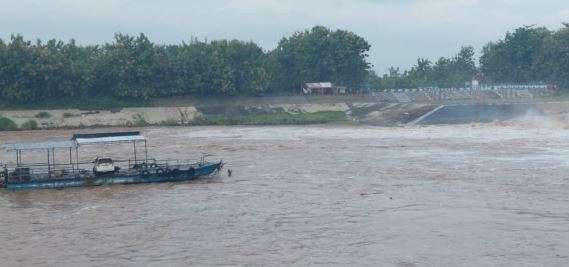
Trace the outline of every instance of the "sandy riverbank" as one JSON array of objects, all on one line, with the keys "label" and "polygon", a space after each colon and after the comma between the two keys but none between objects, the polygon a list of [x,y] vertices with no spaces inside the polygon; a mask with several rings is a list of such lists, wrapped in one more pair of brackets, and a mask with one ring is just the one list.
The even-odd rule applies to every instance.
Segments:
[{"label": "sandy riverbank", "polygon": [[[256,98],[238,99],[234,101],[222,100],[213,100],[201,102],[186,100],[181,100],[168,103],[158,101],[159,106],[118,108],[107,110],[53,109],[47,110],[8,110],[0,111],[0,116],[10,119],[19,127],[30,121],[36,122],[39,129],[101,127],[123,127],[161,125],[165,126],[186,125],[224,125],[245,124],[249,125],[282,124],[309,124],[343,122],[348,121],[380,126],[404,125],[439,107],[438,103],[389,103],[375,102],[371,99],[363,97],[345,98],[314,98],[273,97],[269,98]],[[558,120],[569,121],[569,101],[534,102],[534,104],[541,113]]]}]

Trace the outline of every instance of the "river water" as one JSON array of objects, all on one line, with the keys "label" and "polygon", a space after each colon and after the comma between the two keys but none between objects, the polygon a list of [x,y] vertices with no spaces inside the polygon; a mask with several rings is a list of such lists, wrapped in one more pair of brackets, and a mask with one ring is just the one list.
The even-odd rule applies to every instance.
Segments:
[{"label": "river water", "polygon": [[[376,265],[411,266],[566,265],[569,261],[569,132],[562,127],[533,128],[522,125],[481,125],[381,128],[357,126],[207,127],[142,128],[149,141],[149,154],[161,158],[183,158],[209,152],[213,159],[223,159],[233,171],[232,178],[225,175],[183,183],[154,184],[14,192],[0,191],[0,266],[24,266],[209,265]],[[0,144],[22,140],[70,137],[73,131],[58,130],[12,133],[0,133]],[[84,147],[85,159],[98,155],[127,156],[131,146]],[[11,161],[14,155],[2,153],[0,161]],[[24,160],[42,159],[42,155],[25,155]],[[63,151],[57,158],[66,158]]]}]

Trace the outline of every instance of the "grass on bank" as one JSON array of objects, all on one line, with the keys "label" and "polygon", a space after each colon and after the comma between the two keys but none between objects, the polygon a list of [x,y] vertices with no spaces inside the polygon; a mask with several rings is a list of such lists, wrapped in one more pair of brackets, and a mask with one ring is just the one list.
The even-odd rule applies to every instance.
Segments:
[{"label": "grass on bank", "polygon": [[19,127],[19,129],[24,130],[34,130],[38,129],[38,123],[34,120],[29,120],[25,122]]},{"label": "grass on bank", "polygon": [[33,117],[40,119],[46,119],[51,117],[51,114],[45,111],[42,111],[38,113]]},{"label": "grass on bank", "polygon": [[293,114],[282,111],[284,112],[280,112],[269,114],[254,114],[229,116],[221,114],[207,114],[202,116],[191,122],[191,125],[282,125],[295,125],[316,124],[320,124],[336,122],[342,122],[348,120],[345,113],[341,111],[326,111],[311,113],[303,113]]},{"label": "grass on bank", "polygon": [[[319,124],[342,122],[349,121],[345,113],[341,111],[324,111],[312,113],[295,113],[293,114],[282,111],[266,114],[224,115],[226,114],[207,114],[200,117],[189,123],[183,123],[172,119],[163,121],[156,124],[151,124],[142,116],[133,116],[134,122],[126,126],[134,127],[161,126],[174,126],[193,125],[197,126],[216,125],[296,125]],[[15,122],[8,118],[4,117],[0,117],[0,131],[35,130],[40,128],[36,120],[25,121],[19,128]],[[62,127],[65,128],[87,128],[81,125],[77,127]],[[109,127],[105,125],[100,125],[97,127]]]},{"label": "grass on bank", "polygon": [[0,116],[0,131],[6,131],[27,130],[35,130],[39,128],[37,121],[33,120],[29,120],[25,122],[19,127],[17,125],[14,121],[8,118]]},{"label": "grass on bank", "polygon": [[5,117],[0,117],[0,131],[11,131],[18,130],[18,127],[16,123],[10,119]]},{"label": "grass on bank", "polygon": [[120,99],[108,97],[96,97],[91,98],[69,98],[49,99],[39,102],[24,102],[0,101],[0,110],[24,110],[43,109],[47,110],[54,109],[69,109],[92,110],[106,110],[129,107],[144,107],[151,106],[151,101],[136,99]]}]

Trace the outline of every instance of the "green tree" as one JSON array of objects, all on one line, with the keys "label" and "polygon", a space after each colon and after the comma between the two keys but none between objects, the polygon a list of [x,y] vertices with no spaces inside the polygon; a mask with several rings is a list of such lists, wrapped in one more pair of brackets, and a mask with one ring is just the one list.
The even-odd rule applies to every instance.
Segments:
[{"label": "green tree", "polygon": [[496,82],[527,82],[536,80],[542,78],[535,72],[534,63],[539,55],[545,39],[552,34],[549,30],[543,27],[522,27],[517,29],[512,33],[507,33],[504,39],[487,44],[483,49],[482,55],[480,59],[481,69],[485,76]]},{"label": "green tree", "polygon": [[107,96],[126,97],[140,98],[147,99],[155,95],[156,77],[157,56],[155,45],[142,33],[136,37],[120,34],[116,34],[114,43],[104,45],[101,54],[97,59],[95,70],[97,79],[95,85],[98,94]]},{"label": "green tree", "polygon": [[25,41],[22,35],[12,35],[9,43],[7,44],[2,43],[0,47],[3,50],[2,55],[2,61],[0,61],[0,74],[2,75],[0,81],[0,94],[3,99],[18,101],[27,101],[36,99],[36,94],[37,86],[34,84],[37,82],[34,61],[34,55],[32,49],[31,41]]},{"label": "green tree", "polygon": [[291,92],[297,92],[304,82],[329,81],[348,86],[360,87],[367,79],[369,70],[371,66],[367,61],[368,53],[370,46],[366,40],[352,32],[340,30],[332,31],[324,26],[316,26],[309,30],[298,32],[287,38],[282,39],[274,52],[272,60],[277,65],[272,69],[273,87]]},{"label": "green tree", "polygon": [[542,49],[540,49],[539,54],[533,65],[533,68],[540,80],[544,81],[555,82],[566,88],[569,84],[569,24],[564,24],[564,27],[553,33],[545,38]]},{"label": "green tree", "polygon": [[416,65],[412,67],[407,74],[407,79],[409,79],[410,87],[424,87],[433,85],[432,75],[433,69],[432,63],[429,59],[419,58]]},{"label": "green tree", "polygon": [[429,59],[419,58],[414,66],[409,70],[401,73],[399,68],[390,67],[389,73],[380,78],[372,76],[373,82],[375,89],[394,89],[407,88],[430,87],[443,87],[443,88],[463,86],[465,81],[470,81],[477,71],[474,57],[475,53],[473,47],[468,46],[462,47],[459,53],[450,58],[441,57],[433,64]]}]

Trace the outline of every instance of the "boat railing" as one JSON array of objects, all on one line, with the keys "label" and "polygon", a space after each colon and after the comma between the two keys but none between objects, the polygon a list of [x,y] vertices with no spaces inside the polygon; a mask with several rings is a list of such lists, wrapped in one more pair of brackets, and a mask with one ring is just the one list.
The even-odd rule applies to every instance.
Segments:
[{"label": "boat railing", "polygon": [[[147,167],[159,165],[163,166],[166,165],[192,165],[198,163],[205,163],[204,158],[198,159],[167,159],[159,160],[152,158],[146,159],[136,159],[138,160],[130,159],[118,159],[113,161],[116,165],[120,165],[124,164],[130,168],[134,168]],[[62,169],[69,170],[91,169],[93,167],[94,161],[83,161],[85,162],[73,163],[59,163],[55,164],[37,163],[30,163],[15,165],[0,165],[0,170],[3,169],[14,170],[20,168],[32,168],[37,171],[38,170],[45,170],[46,174],[49,170],[53,171]]]},{"label": "boat railing", "polygon": [[204,164],[208,156],[213,156],[209,154],[204,154],[198,159],[194,158],[188,159],[164,159],[158,160],[154,158],[145,159],[133,161],[129,158],[129,167],[131,168],[141,166],[147,167],[154,166],[166,166],[164,165],[173,166],[182,166]]},{"label": "boat railing", "polygon": [[22,182],[39,180],[52,179],[62,179],[75,177],[83,172],[79,170],[60,169],[50,169],[52,170],[44,169],[34,169],[27,167],[22,167],[20,166],[10,172],[10,171],[5,172],[6,177],[5,178],[5,183],[14,182]]},{"label": "boat railing", "polygon": [[[4,165],[0,171],[0,185],[12,181],[26,181],[50,179],[61,179],[72,178],[80,176],[86,176],[91,175],[94,161],[86,161],[77,163],[59,163],[55,164],[35,163],[21,164],[12,166],[8,165]],[[148,169],[184,169],[201,166],[205,163],[206,155],[198,159],[168,159],[158,160],[153,158],[145,159],[117,159],[112,161],[117,165],[127,166],[127,170],[120,171],[142,171]]]}]

